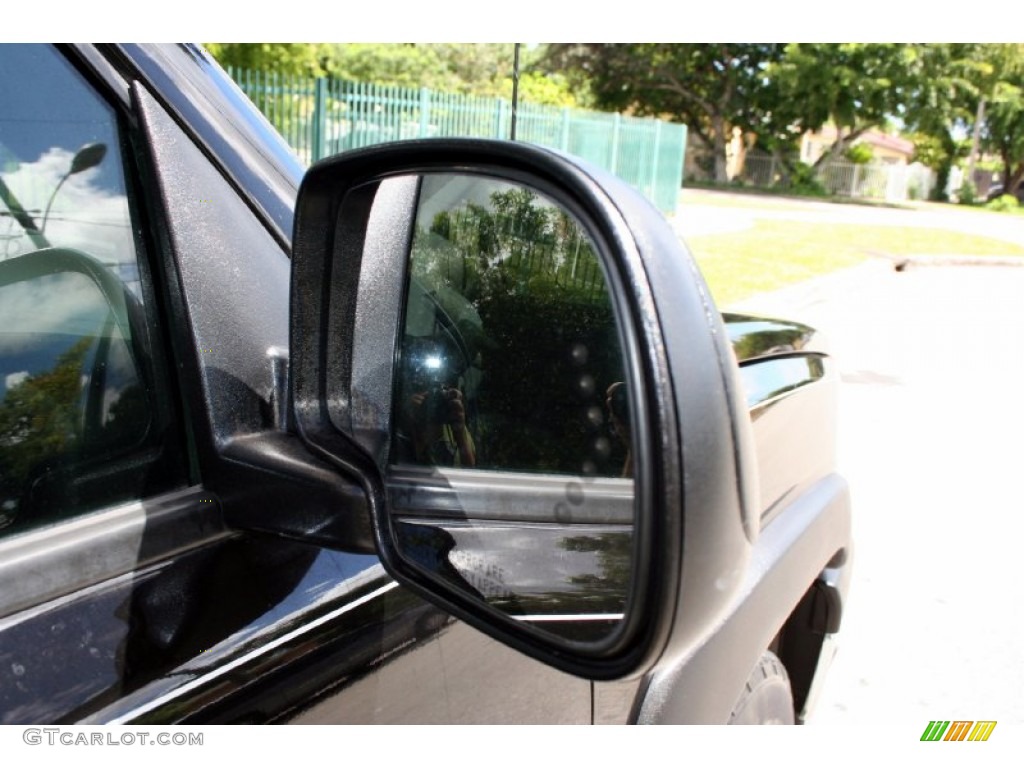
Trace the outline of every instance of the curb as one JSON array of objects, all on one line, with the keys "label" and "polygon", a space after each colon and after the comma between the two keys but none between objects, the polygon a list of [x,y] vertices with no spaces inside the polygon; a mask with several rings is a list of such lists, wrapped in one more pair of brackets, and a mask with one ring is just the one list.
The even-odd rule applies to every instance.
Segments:
[{"label": "curb", "polygon": [[906,257],[897,257],[885,254],[871,254],[874,256],[887,259],[893,262],[895,268],[900,271],[908,266],[984,266],[1017,267],[1024,266],[1024,257],[1004,256],[975,256],[953,255],[914,255]]}]

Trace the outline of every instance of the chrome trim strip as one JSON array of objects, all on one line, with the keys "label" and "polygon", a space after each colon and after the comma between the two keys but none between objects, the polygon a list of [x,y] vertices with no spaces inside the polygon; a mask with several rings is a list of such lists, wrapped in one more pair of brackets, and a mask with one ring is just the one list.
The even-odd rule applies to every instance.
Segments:
[{"label": "chrome trim strip", "polygon": [[551,614],[517,615],[510,617],[516,620],[524,622],[569,622],[592,621],[621,621],[624,617],[624,613],[616,613],[614,614]]},{"label": "chrome trim strip", "polygon": [[823,381],[827,375],[825,367],[827,359],[823,356],[814,354],[795,354],[791,355],[760,358],[743,364],[739,368],[741,380],[743,384],[748,410],[752,412],[764,408],[805,388]]}]

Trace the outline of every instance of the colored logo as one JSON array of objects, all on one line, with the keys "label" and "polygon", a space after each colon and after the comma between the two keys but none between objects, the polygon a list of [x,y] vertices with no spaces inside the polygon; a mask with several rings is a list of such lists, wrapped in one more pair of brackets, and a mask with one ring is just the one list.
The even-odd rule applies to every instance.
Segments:
[{"label": "colored logo", "polygon": [[920,740],[925,741],[987,741],[998,721],[930,721]]}]

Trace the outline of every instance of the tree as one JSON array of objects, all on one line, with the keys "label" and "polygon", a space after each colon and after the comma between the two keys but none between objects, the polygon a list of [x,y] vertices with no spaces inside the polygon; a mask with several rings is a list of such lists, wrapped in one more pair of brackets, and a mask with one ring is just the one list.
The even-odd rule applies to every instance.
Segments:
[{"label": "tree", "polygon": [[762,123],[763,95],[769,84],[766,78],[766,69],[781,58],[783,46],[779,44],[676,44],[654,43],[615,44],[590,43],[586,44],[556,44],[549,47],[546,62],[568,75],[576,87],[589,87],[598,106],[637,114],[663,116],[683,123],[714,153],[716,181],[726,181],[726,147],[734,127],[747,131]]},{"label": "tree", "polygon": [[915,143],[917,159],[937,171],[936,197],[942,198],[945,194],[950,171],[965,154],[966,146],[962,138],[966,128],[976,119],[979,96],[992,69],[983,59],[983,45],[969,43],[918,45],[914,49],[915,55],[910,64],[914,83],[905,100],[903,118]]},{"label": "tree", "polygon": [[[341,79],[404,87],[426,87],[438,91],[507,99],[511,97],[514,62],[514,45],[505,43],[449,43],[445,44],[336,44],[332,46],[330,74]],[[548,72],[537,66],[540,55],[539,49],[523,48],[520,65],[520,97],[523,101],[560,106],[577,106],[579,102],[566,79],[558,74]]]},{"label": "tree", "polygon": [[574,216],[527,189],[511,187],[492,191],[486,201],[465,202],[435,214],[426,226],[418,226],[413,242],[412,269],[416,281],[445,315],[444,331],[458,340],[463,369],[471,363],[480,370],[476,395],[464,391],[469,414],[479,409],[479,417],[470,420],[480,468],[576,473],[582,470],[612,477],[622,474],[625,447],[607,434],[602,397],[610,384],[625,380],[615,327],[615,319],[597,252]]},{"label": "tree", "polygon": [[993,44],[984,46],[988,59],[993,65],[996,75],[993,81],[981,133],[984,146],[1002,159],[1004,170],[1004,188],[1008,191],[1014,190],[1024,179],[1024,44]]},{"label": "tree", "polygon": [[326,74],[330,51],[330,47],[324,44],[312,43],[205,43],[204,47],[222,66],[275,72],[285,75],[320,76]]},{"label": "tree", "polygon": [[858,137],[903,112],[904,103],[915,84],[913,67],[916,46],[905,44],[820,43],[712,44],[566,44],[550,46],[549,61],[571,74],[576,84],[588,83],[600,106],[643,114],[662,115],[686,123],[692,132],[714,153],[716,181],[726,181],[726,145],[737,128],[792,167],[798,138],[829,123],[837,127],[838,139],[820,163],[842,156]]},{"label": "tree", "polygon": [[8,388],[0,404],[0,502],[0,528],[17,521],[22,510],[22,500],[34,473],[39,472],[80,447],[82,430],[81,379],[84,360],[94,339],[83,337],[59,356],[53,368],[30,376]]},{"label": "tree", "polygon": [[1020,180],[1024,174],[1024,103],[1020,94],[1024,83],[1024,44],[993,44],[959,43],[922,45],[916,47],[914,88],[906,102],[905,121],[916,132],[920,159],[938,170],[940,191],[945,189],[950,170],[960,160],[968,156],[973,163],[979,149],[999,156],[1002,160],[1007,186]]},{"label": "tree", "polygon": [[425,87],[445,90],[453,88],[455,81],[436,51],[426,46],[410,44],[355,43],[351,44],[331,44],[327,75],[339,79],[395,87]]},{"label": "tree", "polygon": [[[222,65],[289,75],[326,76],[349,81],[396,87],[415,88],[425,87],[438,91],[489,97],[511,98],[515,46],[506,43],[418,44],[386,43],[319,44],[237,43],[207,43],[206,48]],[[521,61],[520,99],[535,103],[569,107],[580,105],[565,77],[536,67],[540,49],[523,48]]]},{"label": "tree", "polygon": [[817,43],[812,44],[790,43],[785,46],[784,55],[769,65],[765,74],[772,84],[773,107],[783,110],[783,121],[773,120],[776,132],[781,128],[800,134],[809,131],[817,131],[827,124],[835,126],[838,137],[828,152],[818,159],[816,165],[824,164],[844,155],[853,143],[866,132],[883,125],[890,117],[903,113],[906,97],[914,89],[911,64],[917,55],[913,46],[905,44]]}]

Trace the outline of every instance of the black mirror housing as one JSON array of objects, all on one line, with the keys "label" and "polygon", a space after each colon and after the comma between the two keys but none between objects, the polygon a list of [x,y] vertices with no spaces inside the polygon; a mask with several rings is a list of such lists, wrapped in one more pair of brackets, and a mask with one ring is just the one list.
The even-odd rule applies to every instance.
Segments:
[{"label": "black mirror housing", "polygon": [[[657,250],[673,272],[665,301],[683,305],[701,334],[689,345],[690,365],[699,359],[713,401],[692,416],[719,437],[707,444],[711,461],[729,465],[713,492],[717,503],[737,510],[728,525],[740,522],[729,398],[722,396],[723,367],[731,365],[730,352],[713,333],[717,319],[690,259],[659,212],[620,180],[549,150],[504,142],[444,139],[382,145],[325,159],[308,170],[299,193],[293,251],[290,385],[294,423],[307,446],[342,472],[361,480],[380,558],[394,578],[486,633],[564,671],[594,679],[610,679],[645,672],[664,651],[675,621],[682,580],[684,494],[683,451],[671,349],[685,334],[666,339],[655,282],[666,277],[649,255]],[[498,180],[540,193],[581,224],[595,247],[619,324],[633,433],[634,499],[628,578],[623,611],[611,631],[596,636],[554,633],[524,616],[499,608],[470,589],[431,571],[430,562],[445,559],[453,537],[426,534],[396,512],[394,483],[389,491],[387,445],[396,356],[400,356],[400,327],[418,187],[424,177],[436,174],[454,174]],[[417,529],[415,547],[402,538]]]}]

